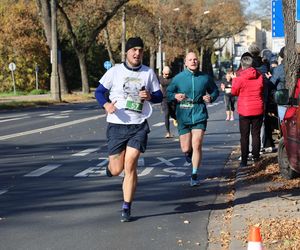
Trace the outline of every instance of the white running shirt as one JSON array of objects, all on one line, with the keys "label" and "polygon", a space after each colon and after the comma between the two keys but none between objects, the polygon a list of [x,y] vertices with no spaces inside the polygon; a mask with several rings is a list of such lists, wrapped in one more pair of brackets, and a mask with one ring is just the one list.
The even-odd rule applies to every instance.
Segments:
[{"label": "white running shirt", "polygon": [[147,118],[151,116],[152,112],[152,107],[150,102],[146,101],[143,102],[143,107],[140,113],[135,111],[127,110],[125,109],[128,98],[131,100],[139,100],[138,94],[142,87],[144,86],[150,93],[158,91],[160,89],[159,82],[156,75],[152,69],[144,65],[137,71],[135,71],[128,69],[122,64],[118,64],[108,70],[99,81],[105,88],[109,90],[109,98],[112,102],[116,101],[115,105],[117,109],[114,113],[107,115],[107,122],[117,124],[140,124],[144,122]]}]

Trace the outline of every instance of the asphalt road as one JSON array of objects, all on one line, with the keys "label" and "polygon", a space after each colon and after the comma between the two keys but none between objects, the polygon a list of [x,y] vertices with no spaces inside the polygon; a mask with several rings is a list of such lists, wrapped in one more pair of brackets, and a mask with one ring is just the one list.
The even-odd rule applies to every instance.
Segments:
[{"label": "asphalt road", "polygon": [[[121,183],[122,177],[109,178],[105,176],[105,167],[107,163],[106,142],[105,133],[106,129],[105,114],[96,103],[78,104],[0,112],[0,249],[7,250],[80,249],[122,249],[126,250],[145,249],[207,249],[208,235],[207,229],[210,214],[213,209],[219,185],[219,178],[224,174],[223,170],[226,161],[233,148],[239,144],[239,136],[237,122],[226,122],[223,98],[219,97],[216,103],[208,106],[210,118],[204,142],[202,167],[200,173],[202,185],[193,189],[189,185],[191,167],[187,165],[181,152],[177,136],[171,139],[164,139],[165,133],[162,114],[158,105],[154,106],[154,112],[149,121],[151,129],[147,151],[141,156],[138,169],[139,180],[136,194],[132,209],[133,223],[120,223],[120,212],[122,201]],[[177,135],[176,128],[172,126],[172,133]]]}]

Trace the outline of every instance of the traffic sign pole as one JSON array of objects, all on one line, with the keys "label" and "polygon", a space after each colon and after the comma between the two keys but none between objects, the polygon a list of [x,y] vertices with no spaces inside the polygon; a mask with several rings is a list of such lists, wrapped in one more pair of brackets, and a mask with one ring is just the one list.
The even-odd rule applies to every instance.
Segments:
[{"label": "traffic sign pole", "polygon": [[36,74],[36,90],[40,89],[39,88],[38,83],[38,66],[36,66],[35,74],[36,72],[35,76]]},{"label": "traffic sign pole", "polygon": [[14,95],[16,95],[16,87],[14,75],[14,71],[16,70],[16,64],[12,62],[9,64],[9,68],[11,71],[13,83]]},{"label": "traffic sign pole", "polygon": [[14,71],[13,70],[11,71],[13,83],[14,95],[16,95],[16,87],[14,75]]}]

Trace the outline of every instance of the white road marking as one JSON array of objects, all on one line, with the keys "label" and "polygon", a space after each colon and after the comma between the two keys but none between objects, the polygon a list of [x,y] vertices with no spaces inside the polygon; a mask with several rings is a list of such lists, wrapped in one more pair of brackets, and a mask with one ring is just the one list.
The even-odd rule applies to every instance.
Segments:
[{"label": "white road marking", "polygon": [[49,172],[61,166],[61,164],[50,164],[35,170],[23,176],[26,177],[37,177]]},{"label": "white road marking", "polygon": [[12,118],[7,119],[3,120],[0,120],[0,123],[12,121],[19,120],[23,119],[30,118],[30,116],[22,116],[24,117]]},{"label": "white road marking", "polygon": [[72,110],[64,110],[66,111],[61,111],[61,113],[69,113],[74,111]]},{"label": "white road marking", "polygon": [[106,174],[106,170],[102,170],[98,167],[92,167],[88,168],[83,171],[82,171],[74,176],[75,177],[94,177],[105,176]]},{"label": "white road marking", "polygon": [[162,164],[166,164],[168,166],[174,166],[174,164],[170,162],[172,161],[180,159],[180,158],[177,157],[169,159],[168,160],[162,157],[156,157],[159,161],[160,159],[160,162],[152,164],[150,165],[152,166],[156,166]]},{"label": "white road marking", "polygon": [[216,106],[224,102],[225,101],[217,101],[219,102],[215,102],[211,104],[207,104],[207,107],[211,107]]},{"label": "white road marking", "polygon": [[160,175],[155,175],[155,177],[176,177],[176,178],[185,176],[186,173],[181,171],[175,171],[178,170],[182,170],[180,169],[186,170],[186,168],[182,167],[169,167],[171,168],[167,168],[163,169],[164,172],[169,173],[170,173],[169,175],[165,175],[159,174]]},{"label": "white road marking", "polygon": [[73,156],[85,156],[96,151],[100,149],[101,148],[89,148],[91,149],[87,149],[74,154],[71,155]]},{"label": "white road marking", "polygon": [[139,173],[139,168],[138,171],[138,176],[140,177],[145,176],[151,173],[151,171],[155,168],[151,167],[146,167],[143,171]]},{"label": "white road marking", "polygon": [[73,121],[71,121],[55,125],[33,130],[27,131],[22,132],[8,135],[2,136],[0,136],[0,141],[27,135],[38,133],[55,129],[73,125],[85,122],[92,120],[94,120],[105,117],[106,115],[104,114],[102,115],[100,115],[92,117],[85,118]]},{"label": "white road marking", "polygon": [[164,122],[160,122],[155,124],[151,125],[154,127],[159,127],[164,125]]},{"label": "white road marking", "polygon": [[[95,177],[106,176],[106,170],[98,167],[90,167],[86,169],[75,175],[74,177]],[[151,171],[155,168],[151,167],[147,167],[141,171],[141,169],[138,169],[138,176],[140,177],[145,176],[151,173]],[[124,177],[124,172],[123,172],[118,176],[120,177]]]},{"label": "white road marking", "polygon": [[38,115],[42,117],[44,116],[47,116],[54,115],[54,113],[47,113],[43,114]]},{"label": "white road marking", "polygon": [[5,193],[9,191],[7,190],[0,190],[0,195],[4,194]]},{"label": "white road marking", "polygon": [[[104,158],[100,157],[99,160],[103,160],[98,164],[97,165],[97,166],[102,167],[102,166],[106,166],[108,163],[108,158]],[[144,167],[145,165],[145,161],[143,157],[142,157],[138,159],[138,167]]]},{"label": "white road marking", "polygon": [[0,119],[6,119],[19,117],[28,116],[28,114],[16,114],[16,115],[2,116],[0,116]]},{"label": "white road marking", "polygon": [[67,115],[54,115],[50,116],[46,116],[46,118],[57,119],[62,119],[69,118],[69,116]]}]

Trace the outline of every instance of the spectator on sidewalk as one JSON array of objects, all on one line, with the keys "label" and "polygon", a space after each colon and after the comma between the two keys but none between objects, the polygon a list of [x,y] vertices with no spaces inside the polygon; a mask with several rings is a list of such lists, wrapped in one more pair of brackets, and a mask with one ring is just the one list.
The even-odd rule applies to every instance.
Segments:
[{"label": "spectator on sidewalk", "polygon": [[249,151],[249,140],[250,132],[251,130],[252,144],[252,152],[254,161],[258,161],[260,154],[260,130],[262,125],[263,119],[263,78],[260,72],[253,67],[252,66],[253,62],[253,58],[250,56],[244,56],[241,60],[242,69],[237,78],[235,74],[232,74],[233,79],[232,82],[232,88],[231,92],[233,96],[238,96],[237,107],[237,111],[239,114],[239,124],[241,139],[240,138],[241,148],[241,161],[240,166],[243,167],[247,166],[248,157]]},{"label": "spectator on sidewalk", "polygon": [[277,90],[286,88],[285,87],[285,77],[284,60],[284,55],[285,47],[282,47],[278,55],[279,55],[280,59],[281,59],[281,63],[273,70],[273,74],[272,74],[269,72],[266,73],[266,77],[270,80]]},{"label": "spectator on sidewalk", "polygon": [[[239,66],[236,71],[236,76],[239,76],[239,73],[243,70],[240,62]],[[252,57],[252,55],[248,52],[246,52],[241,55],[241,59],[246,56],[248,56]]]},{"label": "spectator on sidewalk", "polygon": [[272,135],[273,133],[274,121],[277,125],[277,121],[272,118],[277,114],[277,107],[274,108],[274,103],[272,100],[272,92],[274,89],[273,85],[270,81],[266,75],[270,70],[270,62],[273,57],[273,53],[269,50],[265,49],[260,52],[259,47],[254,43],[249,46],[249,51],[253,58],[253,67],[259,71],[262,75],[263,79],[263,86],[264,108],[264,113],[263,122],[261,130],[261,151],[266,152],[272,152],[275,148],[275,144]]},{"label": "spectator on sidewalk", "polygon": [[278,61],[276,59],[272,59],[272,61],[270,63],[270,72],[272,76],[274,70],[278,65]]},{"label": "spectator on sidewalk", "polygon": [[[266,153],[270,153],[274,151],[275,149],[275,145],[273,137],[273,131],[275,126],[273,126],[278,124],[277,118],[277,106],[274,101],[273,96],[274,86],[266,76],[267,73],[261,72],[263,76],[264,80],[264,117],[262,129],[262,147],[261,151]],[[266,49],[261,52],[261,53],[263,64],[267,70],[267,72],[271,72],[271,61],[273,57],[273,53],[270,50]]]},{"label": "spectator on sidewalk", "polygon": [[226,82],[222,83],[221,84],[221,90],[224,91],[224,98],[226,114],[226,121],[232,121],[234,120],[235,102],[236,100],[235,96],[232,96],[231,91],[232,84],[232,80],[231,75],[233,72],[232,70],[227,70],[226,75]]},{"label": "spectator on sidewalk", "polygon": [[[282,47],[279,53],[279,59],[281,63],[276,67],[274,68],[272,73],[268,71],[265,75],[267,79],[268,79],[272,86],[271,88],[272,90],[270,93],[270,99],[273,107],[270,111],[269,113],[271,114],[270,119],[270,127],[271,127],[270,131],[277,130],[279,130],[279,126],[277,116],[278,118],[278,113],[277,104],[275,103],[273,95],[276,90],[284,89],[285,87],[285,78],[284,59],[284,55],[285,47]],[[273,152],[274,150],[274,146],[272,145],[266,145],[264,149],[266,153],[267,152]]]}]

